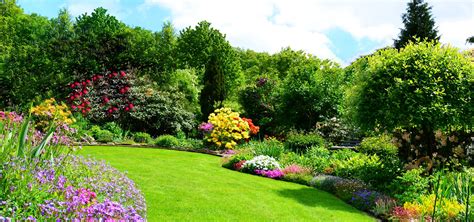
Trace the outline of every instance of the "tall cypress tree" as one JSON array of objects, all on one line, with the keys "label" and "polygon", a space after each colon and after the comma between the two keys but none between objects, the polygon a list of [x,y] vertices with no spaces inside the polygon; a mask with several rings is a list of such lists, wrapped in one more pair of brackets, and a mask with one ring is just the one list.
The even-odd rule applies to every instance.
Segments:
[{"label": "tall cypress tree", "polygon": [[202,117],[203,120],[206,121],[210,113],[214,112],[214,108],[220,107],[225,99],[226,95],[225,82],[225,78],[224,73],[221,68],[218,57],[214,53],[210,58],[205,68],[203,79],[203,83],[204,87],[201,92],[200,97],[200,101]]},{"label": "tall cypress tree", "polygon": [[431,12],[432,7],[422,0],[413,0],[408,3],[407,12],[402,15],[402,19],[405,27],[401,29],[401,31],[398,39],[394,41],[395,48],[400,49],[407,45],[409,41],[417,41],[417,38],[422,41],[422,40],[433,41],[431,40],[439,41],[439,38],[437,29],[435,26],[435,22]]}]

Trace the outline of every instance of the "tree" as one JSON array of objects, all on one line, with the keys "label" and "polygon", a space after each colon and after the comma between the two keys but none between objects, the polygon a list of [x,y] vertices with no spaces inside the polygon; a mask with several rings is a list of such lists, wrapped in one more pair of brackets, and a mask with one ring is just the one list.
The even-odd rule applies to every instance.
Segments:
[{"label": "tree", "polygon": [[472,98],[474,75],[474,67],[469,60],[455,48],[443,47],[438,43],[428,42],[422,42],[418,44],[410,43],[400,51],[393,49],[384,50],[368,58],[368,63],[364,69],[356,72],[354,85],[347,94],[347,107],[346,111],[354,122],[358,124],[361,128],[368,131],[377,129],[383,131],[392,132],[396,130],[401,130],[407,132],[406,141],[409,135],[418,135],[411,140],[420,141],[422,148],[408,146],[402,153],[407,159],[425,156],[434,157],[436,152],[440,156],[449,157],[451,149],[440,148],[437,144],[435,131],[450,132],[473,131],[474,109]]},{"label": "tree", "polygon": [[472,37],[469,37],[466,41],[469,43],[473,44],[474,42],[474,36],[470,36]]},{"label": "tree", "polygon": [[203,82],[204,87],[201,92],[200,97],[200,101],[202,117],[203,121],[206,121],[209,114],[213,112],[215,108],[221,107],[226,95],[225,78],[223,73],[219,64],[219,58],[215,55],[211,55],[210,59],[207,65],[204,73]]},{"label": "tree", "polygon": [[409,41],[418,42],[419,40],[432,41],[439,41],[440,37],[438,36],[438,32],[435,26],[435,22],[431,12],[432,7],[430,6],[422,0],[413,0],[408,3],[407,12],[402,15],[402,19],[405,27],[401,31],[398,39],[394,41],[395,48],[400,49],[407,45]]},{"label": "tree", "polygon": [[210,23],[206,21],[202,21],[194,28],[189,27],[180,32],[177,42],[177,55],[180,66],[180,68],[194,68],[198,70],[203,70],[210,62],[212,56],[218,57],[218,64],[225,78],[225,84],[228,91],[227,95],[232,95],[241,83],[241,68],[235,51],[225,37],[219,30],[212,28]]}]

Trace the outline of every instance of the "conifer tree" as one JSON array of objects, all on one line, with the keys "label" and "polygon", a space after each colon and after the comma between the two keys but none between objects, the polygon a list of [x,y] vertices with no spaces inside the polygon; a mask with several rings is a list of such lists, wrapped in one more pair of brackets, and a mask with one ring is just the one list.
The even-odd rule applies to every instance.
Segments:
[{"label": "conifer tree", "polygon": [[395,48],[400,49],[406,46],[410,40],[414,42],[426,40],[427,41],[439,41],[439,38],[437,29],[435,26],[435,22],[431,12],[432,7],[422,0],[413,0],[408,3],[407,12],[402,15],[402,19],[405,27],[401,29],[398,39],[395,40],[394,44]]},{"label": "conifer tree", "polygon": [[201,92],[200,97],[200,101],[202,117],[203,121],[207,121],[209,114],[213,112],[215,108],[221,107],[222,103],[225,99],[226,95],[225,84],[225,78],[224,73],[221,68],[219,64],[219,58],[215,54],[211,56],[209,61],[205,68],[203,79],[203,83],[204,87]]}]

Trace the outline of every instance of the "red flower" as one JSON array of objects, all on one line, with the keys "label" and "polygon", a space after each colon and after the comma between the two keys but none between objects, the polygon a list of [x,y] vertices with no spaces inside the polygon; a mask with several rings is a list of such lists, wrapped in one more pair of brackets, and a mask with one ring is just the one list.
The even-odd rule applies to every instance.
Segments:
[{"label": "red flower", "polygon": [[126,75],[126,73],[124,71],[120,71],[120,75],[121,77],[125,77]]},{"label": "red flower", "polygon": [[129,104],[130,109],[133,109],[134,107],[135,106],[131,103],[132,104]]},{"label": "red flower", "polygon": [[104,103],[108,103],[110,101],[109,98],[106,97],[103,99]]}]

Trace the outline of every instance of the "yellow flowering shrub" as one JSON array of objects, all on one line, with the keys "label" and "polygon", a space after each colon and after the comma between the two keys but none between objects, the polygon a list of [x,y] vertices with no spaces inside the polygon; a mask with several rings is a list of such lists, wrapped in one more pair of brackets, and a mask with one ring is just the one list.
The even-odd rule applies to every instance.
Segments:
[{"label": "yellow flowering shrub", "polygon": [[239,115],[239,113],[235,112],[228,108],[222,108],[216,110],[208,116],[208,121],[209,127],[212,127],[209,132],[210,133],[205,134],[205,140],[215,145],[219,148],[223,148],[230,149],[234,148],[240,140],[241,141],[250,138],[249,132],[250,128],[248,122],[243,120]]},{"label": "yellow flowering shrub", "polygon": [[[419,201],[411,202],[406,202],[403,206],[404,211],[408,213],[410,218],[414,219],[431,218],[433,211],[435,199],[435,194],[421,196]],[[455,221],[465,210],[465,206],[454,199],[450,199],[439,197],[436,201],[436,209],[435,218],[444,221]]]},{"label": "yellow flowering shrub", "polygon": [[36,106],[31,108],[31,114],[35,117],[37,121],[36,120],[37,127],[41,128],[48,126],[51,121],[57,124],[65,124],[69,125],[75,122],[71,112],[66,104],[62,103],[58,104],[54,98],[49,98],[51,99],[47,99],[40,104]]}]

